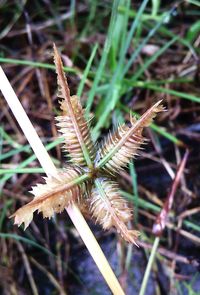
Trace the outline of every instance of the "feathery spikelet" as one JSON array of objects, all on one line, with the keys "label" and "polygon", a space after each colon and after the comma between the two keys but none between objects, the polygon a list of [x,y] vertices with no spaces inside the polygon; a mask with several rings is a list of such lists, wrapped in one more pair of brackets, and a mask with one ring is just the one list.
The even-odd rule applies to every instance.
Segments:
[{"label": "feathery spikelet", "polygon": [[[100,160],[97,163],[97,167],[101,167],[108,172],[113,174],[117,173],[125,167],[129,163],[132,158],[137,155],[137,151],[142,143],[144,142],[144,138],[142,136],[142,132],[144,128],[150,125],[153,119],[157,113],[164,110],[162,105],[160,105],[161,100],[155,104],[155,105],[145,112],[141,118],[137,120],[133,117],[130,118],[130,126],[126,124],[121,125],[115,133],[109,135],[102,146],[99,152],[100,156]],[[103,165],[100,164],[103,162]]]},{"label": "feathery spikelet", "polygon": [[[111,158],[102,168],[104,170],[112,174],[118,173],[125,168],[132,158],[133,158],[137,155],[137,151],[144,140],[141,136],[137,136],[133,134],[124,144]],[[114,133],[110,133],[106,139],[105,140],[99,152],[100,156],[100,159],[103,159],[108,153],[110,151],[119,143],[122,138],[126,135],[130,128],[127,124],[123,124],[118,127],[118,128]]]},{"label": "feathery spikelet", "polygon": [[61,104],[62,116],[56,118],[60,122],[57,124],[60,129],[60,131],[65,140],[65,144],[64,146],[70,154],[72,158],[73,163],[82,166],[88,165],[92,166],[92,161],[94,157],[94,149],[89,130],[87,123],[84,117],[84,112],[80,103],[77,96],[70,97],[70,92],[66,78],[63,69],[63,65],[59,54],[55,45],[54,46],[54,60],[56,67],[58,86],[58,96],[64,99],[59,103]]},{"label": "feathery spikelet", "polygon": [[138,121],[134,117],[130,117],[130,125],[126,124],[122,124],[114,133],[110,134],[104,142],[96,156],[96,150],[92,141],[89,128],[87,122],[84,117],[84,111],[79,101],[77,96],[70,96],[70,92],[60,56],[54,44],[54,60],[56,67],[58,85],[59,91],[58,96],[62,98],[60,102],[61,115],[56,118],[59,131],[64,139],[64,149],[71,155],[71,162],[74,166],[69,166],[54,177],[49,177],[45,178],[46,184],[39,184],[32,189],[31,193],[35,196],[32,201],[16,211],[11,217],[15,217],[15,224],[21,225],[24,222],[25,230],[32,220],[34,211],[42,212],[43,216],[50,218],[55,213],[62,212],[71,202],[77,202],[82,212],[90,212],[95,219],[106,230],[114,226],[123,238],[127,241],[136,244],[139,233],[137,231],[128,229],[127,224],[132,218],[132,211],[128,206],[127,201],[120,196],[118,185],[110,178],[124,168],[136,154],[140,146],[144,141],[142,134],[143,128],[149,126],[155,116],[159,112],[164,110],[159,101],[142,115]]},{"label": "feathery spikelet", "polygon": [[[61,116],[56,117],[58,130],[61,134],[61,137],[64,138],[64,148],[70,155],[73,163],[81,166],[85,166],[85,161],[82,149],[79,143],[77,135],[74,128],[74,124],[72,120],[71,116],[68,110],[67,104],[65,100],[61,100],[60,103],[60,107],[62,112]],[[94,149],[89,130],[87,123],[84,118],[84,111],[79,101],[77,96],[71,96],[71,103],[76,120],[79,127],[80,132],[82,135],[83,140],[92,161],[94,158]]]},{"label": "feathery spikelet", "polygon": [[81,174],[77,169],[73,168],[69,168],[58,173],[56,177],[45,177],[46,184],[39,184],[33,187],[31,193],[35,196],[33,200],[27,204],[16,211],[11,217],[15,217],[15,223],[19,226],[24,222],[25,230],[33,219],[33,213],[37,210],[43,214],[43,218],[47,217],[50,218],[52,217],[54,213],[59,213],[63,211],[65,207],[69,205],[72,202],[78,201],[82,193],[81,190],[82,188],[79,186],[74,184],[73,181]]},{"label": "feathery spikelet", "polygon": [[118,184],[105,178],[97,179],[98,183],[97,187],[92,189],[91,198],[89,201],[90,206],[90,210],[93,218],[95,218],[97,223],[101,224],[104,230],[109,229],[114,226],[123,238],[127,241],[136,244],[137,238],[139,234],[136,230],[129,230],[126,225],[128,221],[132,220],[132,210],[128,206],[128,204],[126,200],[122,198],[119,194],[119,189]]}]

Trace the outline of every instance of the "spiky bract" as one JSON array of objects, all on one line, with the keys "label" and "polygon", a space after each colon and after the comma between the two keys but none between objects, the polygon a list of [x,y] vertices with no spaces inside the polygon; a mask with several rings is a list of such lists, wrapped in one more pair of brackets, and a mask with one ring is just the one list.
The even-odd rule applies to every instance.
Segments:
[{"label": "spiky bract", "polygon": [[71,164],[75,166],[69,166],[64,170],[58,173],[56,177],[51,177],[45,178],[46,183],[38,185],[31,190],[35,197],[31,202],[16,211],[13,215],[15,218],[15,223],[19,225],[24,222],[26,228],[32,220],[34,211],[42,212],[44,217],[50,217],[55,213],[61,212],[72,202],[78,203],[83,210],[91,213],[93,218],[105,229],[109,229],[114,226],[120,234],[125,240],[136,244],[138,232],[128,228],[128,224],[132,219],[132,212],[127,201],[120,196],[117,182],[110,179],[112,176],[120,172],[137,153],[139,147],[144,141],[142,134],[143,129],[149,125],[158,112],[162,111],[163,107],[158,102],[143,114],[139,120],[130,116],[130,124],[124,124],[118,127],[118,129],[105,140],[97,152],[91,139],[89,127],[84,117],[84,111],[77,96],[71,97],[66,77],[65,78],[61,59],[55,45],[54,47],[54,58],[58,81],[59,92],[58,96],[62,98],[60,104],[61,114],[56,118],[58,129],[64,140],[64,150],[68,152],[71,159]]}]

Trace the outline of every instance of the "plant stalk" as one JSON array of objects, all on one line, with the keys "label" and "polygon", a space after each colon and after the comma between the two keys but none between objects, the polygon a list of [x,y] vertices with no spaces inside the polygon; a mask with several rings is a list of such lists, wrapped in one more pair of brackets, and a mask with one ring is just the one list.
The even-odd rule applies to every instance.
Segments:
[{"label": "plant stalk", "polygon": [[154,241],[154,242],[150,256],[148,262],[143,279],[142,284],[141,286],[139,295],[145,295],[145,293],[146,289],[150,274],[151,270],[155,257],[156,253],[160,240],[159,236],[158,238],[157,236]]}]

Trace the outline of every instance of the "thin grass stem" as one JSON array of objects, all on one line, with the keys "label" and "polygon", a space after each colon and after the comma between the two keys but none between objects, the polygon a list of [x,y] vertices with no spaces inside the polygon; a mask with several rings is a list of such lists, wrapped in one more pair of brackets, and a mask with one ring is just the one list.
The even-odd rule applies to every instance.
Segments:
[{"label": "thin grass stem", "polygon": [[81,97],[83,91],[84,85],[86,80],[94,58],[98,47],[98,44],[96,43],[92,51],[91,55],[89,59],[86,67],[82,78],[79,85],[77,92],[77,96],[80,97]]},{"label": "thin grass stem", "polygon": [[[54,65],[52,64],[44,63],[40,62],[36,62],[29,60],[14,59],[10,58],[4,58],[0,57],[0,63],[6,63],[18,65],[29,66],[33,67],[40,68],[50,69],[55,71],[56,69]],[[78,73],[78,70],[74,68],[64,66],[63,68],[65,72],[76,73]]]},{"label": "thin grass stem", "polygon": [[152,266],[154,261],[158,246],[159,246],[160,238],[158,237],[156,237],[154,241],[154,243],[152,249],[151,254],[149,258],[148,262],[143,279],[142,284],[141,286],[139,295],[145,295],[145,291],[147,286],[150,274]]}]

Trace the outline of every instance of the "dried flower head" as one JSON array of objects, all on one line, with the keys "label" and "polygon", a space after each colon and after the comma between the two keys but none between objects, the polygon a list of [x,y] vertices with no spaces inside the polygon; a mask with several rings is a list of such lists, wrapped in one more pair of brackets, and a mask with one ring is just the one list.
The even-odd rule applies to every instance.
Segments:
[{"label": "dried flower head", "polygon": [[143,129],[150,124],[157,113],[164,110],[159,101],[144,113],[138,121],[131,115],[129,124],[121,124],[114,133],[110,133],[97,151],[91,138],[90,129],[88,123],[84,117],[84,111],[77,96],[70,96],[70,92],[60,56],[54,44],[54,60],[56,68],[58,83],[58,97],[61,98],[60,103],[61,115],[56,118],[58,130],[63,138],[63,149],[70,155],[70,164],[64,169],[58,172],[56,177],[49,177],[45,178],[45,184],[39,184],[33,188],[31,192],[34,196],[33,200],[15,212],[11,217],[15,217],[15,224],[28,226],[32,220],[34,211],[42,212],[43,216],[50,218],[55,213],[62,212],[70,203],[75,202],[79,205],[81,209],[90,213],[92,218],[106,230],[115,227],[117,231],[125,240],[136,244],[137,238],[139,234],[136,230],[129,229],[127,224],[132,218],[132,210],[126,200],[120,196],[118,185],[113,179],[121,170],[125,168],[132,158],[136,156],[141,145],[144,141],[142,134]]}]

